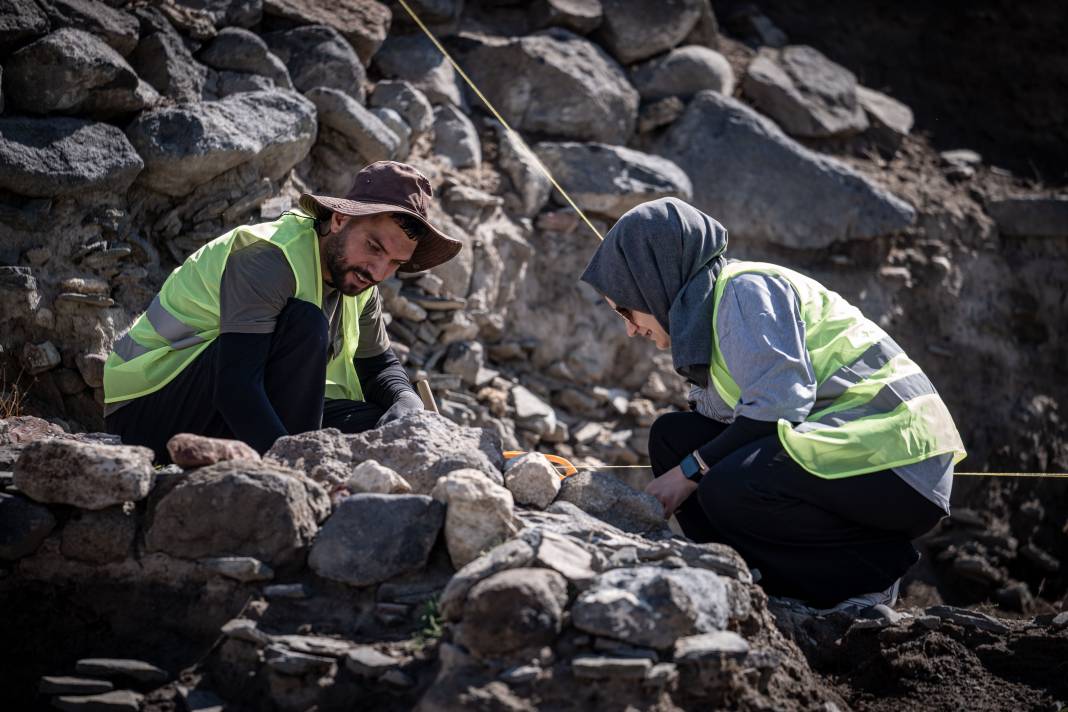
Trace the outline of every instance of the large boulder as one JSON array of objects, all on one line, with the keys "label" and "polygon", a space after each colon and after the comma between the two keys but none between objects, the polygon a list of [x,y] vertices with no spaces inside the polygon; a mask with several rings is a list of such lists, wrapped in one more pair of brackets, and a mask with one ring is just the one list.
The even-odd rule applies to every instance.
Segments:
[{"label": "large boulder", "polygon": [[632,67],[630,73],[631,80],[643,100],[654,100],[672,96],[689,97],[703,90],[716,91],[729,97],[733,92],[735,81],[734,73],[728,60],[720,53],[706,47],[692,45],[677,48],[665,54]]},{"label": "large boulder", "polygon": [[556,501],[572,503],[580,509],[625,531],[629,532],[665,535],[668,531],[662,505],[651,495],[635,490],[609,473],[590,471],[581,471],[564,479]]},{"label": "large boulder", "polygon": [[553,644],[562,627],[564,609],[568,600],[566,579],[554,571],[542,568],[517,568],[496,573],[479,582],[470,590],[463,608],[462,620],[457,629],[457,640],[476,656],[485,659],[516,658],[523,654],[534,655],[544,646]]},{"label": "large boulder", "polygon": [[330,503],[326,491],[316,483],[296,472],[268,462],[235,459],[183,474],[170,476],[150,502],[148,527],[145,536],[145,551],[165,553],[179,558],[194,559],[227,556],[250,556],[275,567],[303,564],[303,557],[318,529],[318,525],[330,512]]},{"label": "large boulder", "polygon": [[33,553],[51,532],[57,522],[48,509],[20,496],[0,492],[0,559],[14,560]]},{"label": "large boulder", "polygon": [[301,92],[307,92],[316,87],[327,87],[345,92],[362,103],[364,96],[364,84],[366,80],[366,71],[354,49],[335,28],[324,25],[311,25],[267,34],[262,37],[272,52],[285,63],[294,86]]},{"label": "large boulder", "polygon": [[628,64],[657,55],[676,46],[686,38],[695,27],[702,14],[702,0],[602,0],[603,20],[597,34],[600,40],[621,63]]},{"label": "large boulder", "polygon": [[800,137],[819,138],[853,134],[863,131],[868,127],[867,117],[858,99],[856,78],[851,72],[829,60],[816,49],[806,46],[790,46],[781,50],[768,48],[762,49],[749,65],[743,84],[745,94],[759,110],[773,118],[789,134]]},{"label": "large boulder", "polygon": [[552,29],[532,35],[505,41],[485,42],[467,54],[465,66],[475,82],[514,129],[552,135],[574,140],[624,144],[633,133],[637,115],[638,95],[627,79],[621,67],[601,49],[586,39],[562,29]]},{"label": "large boulder", "polygon": [[0,53],[6,54],[24,44],[46,33],[49,28],[49,20],[38,4],[33,0],[6,0],[0,7]]},{"label": "large boulder", "polygon": [[503,459],[499,438],[487,429],[457,426],[440,416],[432,413],[420,412],[358,435],[346,435],[335,429],[325,429],[279,438],[264,458],[304,472],[310,477],[329,486],[342,484],[351,477],[357,467],[367,461],[373,460],[394,471],[408,482],[416,494],[430,494],[439,477],[458,469],[471,468],[481,471],[485,477],[499,485],[502,481],[500,470]]},{"label": "large boulder", "polygon": [[688,174],[694,186],[694,205],[721,221],[735,235],[794,248],[821,249],[837,241],[867,239],[903,230],[914,222],[917,213],[913,207],[836,160],[804,148],[784,134],[772,121],[732,98],[708,91],[697,94],[682,115],[656,144],[656,152],[674,161]]},{"label": "large boulder", "polygon": [[674,197],[689,201],[692,196],[692,187],[689,177],[675,163],[662,157],[619,146],[565,142],[559,143],[543,142],[535,146],[536,153],[560,184],[583,211],[617,219],[630,209],[646,201],[667,197]]},{"label": "large boulder", "polygon": [[72,118],[35,119],[12,117],[0,119],[0,188],[21,195],[33,197],[51,197],[99,191],[125,193],[144,167],[143,161],[122,131],[115,126]]},{"label": "large boulder", "polygon": [[254,161],[261,175],[274,179],[281,178],[308,153],[316,137],[316,109],[309,100],[293,92],[278,90],[237,94],[220,101],[163,108],[143,113],[127,128],[127,136],[145,162],[145,170],[140,179],[147,188],[172,196],[183,196],[214,177],[239,165]]},{"label": "large boulder", "polygon": [[208,76],[208,68],[194,59],[181,36],[162,19],[162,29],[150,33],[143,37],[129,57],[130,62],[139,75],[161,94],[182,103],[198,102],[204,97]]},{"label": "large boulder", "polygon": [[391,12],[385,5],[375,0],[338,0],[328,3],[323,3],[316,0],[263,0],[263,14],[279,17],[298,25],[316,24],[329,26],[335,29],[352,45],[363,63],[367,64],[386,38],[391,20]]},{"label": "large boulder", "polygon": [[722,577],[710,571],[699,569],[665,569],[653,566],[637,566],[632,568],[613,569],[598,576],[591,586],[577,598],[571,610],[573,625],[580,630],[596,635],[662,650],[671,648],[677,639],[697,634],[724,630],[730,613],[729,591]]},{"label": "large boulder", "polygon": [[433,104],[450,103],[457,106],[463,106],[464,97],[460,78],[452,65],[422,33],[390,37],[374,57],[375,67],[386,77],[407,81],[424,93]]},{"label": "large boulder", "polygon": [[255,74],[269,78],[277,86],[284,89],[294,88],[285,64],[269,50],[267,45],[258,35],[241,28],[229,27],[222,30],[200,50],[198,57],[205,64],[218,70],[225,70]]},{"label": "large boulder", "polygon": [[316,540],[309,557],[309,565],[319,576],[358,587],[373,585],[424,567],[442,525],[444,510],[441,504],[424,495],[357,494],[343,499],[323,527]]},{"label": "large boulder", "polygon": [[86,509],[97,510],[126,502],[135,502],[147,497],[155,481],[152,451],[146,447],[96,444],[64,439],[34,441],[23,449],[14,467],[14,483],[23,494],[39,502],[65,504]]},{"label": "large boulder", "polygon": [[139,23],[136,17],[129,13],[96,0],[47,0],[42,5],[49,18],[53,29],[68,27],[83,30],[99,37],[123,56],[127,55],[136,47],[139,37]]},{"label": "large boulder", "polygon": [[518,529],[513,513],[513,497],[509,491],[491,480],[481,471],[470,469],[462,469],[451,472],[440,480],[433,491],[433,496],[447,505],[445,524],[445,536],[449,554],[455,568],[460,569],[483,553],[511,537]]},{"label": "large boulder", "polygon": [[158,94],[147,84],[142,82],[120,53],[95,36],[77,29],[62,29],[32,43],[14,53],[5,64],[4,91],[12,105],[24,112],[44,114],[51,113],[74,113],[105,118],[139,111],[159,100]]}]

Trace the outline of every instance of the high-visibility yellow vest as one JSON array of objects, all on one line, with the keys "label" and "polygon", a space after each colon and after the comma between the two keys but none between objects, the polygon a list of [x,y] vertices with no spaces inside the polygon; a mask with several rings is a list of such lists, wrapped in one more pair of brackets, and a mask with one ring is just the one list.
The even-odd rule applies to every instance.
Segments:
[{"label": "high-visibility yellow vest", "polygon": [[[147,395],[167,385],[218,337],[220,325],[220,287],[223,270],[231,252],[260,240],[279,246],[292,268],[296,284],[295,297],[322,307],[322,279],[318,237],[311,217],[301,212],[287,212],[274,222],[238,227],[202,246],[169,276],[145,313],[138,317],[126,335],[116,343],[105,364],[104,375],[105,402],[112,403]],[[359,316],[377,286],[354,297],[342,296],[342,346],[327,365],[325,398],[341,398],[362,401],[363,395],[353,361],[359,338]]]},{"label": "high-visibility yellow vest", "polygon": [[[805,327],[806,348],[817,380],[816,402],[806,420],[796,426],[781,418],[778,423],[778,436],[786,452],[807,472],[828,479],[843,478],[915,463],[951,452],[954,465],[967,455],[950,413],[925,374],[884,331],[835,292],[797,272],[771,264],[744,261],[725,264],[714,288],[714,326],[722,296],[731,279],[743,273],[758,273],[780,277],[795,289]],[[740,390],[727,367],[713,326],[713,352],[710,367],[711,379],[718,394],[733,408],[739,403]]]}]

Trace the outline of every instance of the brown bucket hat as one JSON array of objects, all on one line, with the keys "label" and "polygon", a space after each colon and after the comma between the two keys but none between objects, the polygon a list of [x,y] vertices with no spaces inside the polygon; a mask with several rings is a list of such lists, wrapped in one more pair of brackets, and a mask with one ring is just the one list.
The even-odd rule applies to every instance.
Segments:
[{"label": "brown bucket hat", "polygon": [[410,260],[399,267],[397,271],[416,272],[429,269],[446,262],[456,256],[462,248],[462,242],[444,234],[429,222],[427,215],[433,193],[429,180],[411,165],[393,161],[378,161],[367,166],[358,173],[353,186],[345,198],[303,194],[299,202],[302,209],[318,218],[324,217],[327,210],[350,216],[365,216],[386,213],[403,213],[415,217],[427,227],[428,233],[420,239]]}]

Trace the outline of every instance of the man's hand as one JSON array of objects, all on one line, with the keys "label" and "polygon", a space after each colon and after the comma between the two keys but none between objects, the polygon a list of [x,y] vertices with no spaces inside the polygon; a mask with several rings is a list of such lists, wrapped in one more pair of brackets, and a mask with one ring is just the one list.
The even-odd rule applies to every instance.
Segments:
[{"label": "man's hand", "polygon": [[693,492],[697,489],[698,485],[685,477],[680,467],[676,466],[654,480],[644,490],[655,497],[663,505],[665,519],[669,518]]},{"label": "man's hand", "polygon": [[375,427],[381,427],[410,413],[416,412],[424,410],[423,403],[417,394],[412,391],[404,391],[386,412],[381,416]]}]

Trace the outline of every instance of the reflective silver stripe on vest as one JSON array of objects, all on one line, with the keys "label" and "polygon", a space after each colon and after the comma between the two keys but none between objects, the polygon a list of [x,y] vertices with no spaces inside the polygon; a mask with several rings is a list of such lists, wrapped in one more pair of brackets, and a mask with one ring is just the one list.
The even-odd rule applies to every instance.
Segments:
[{"label": "reflective silver stripe on vest", "polygon": [[891,339],[886,338],[872,345],[852,363],[842,367],[818,387],[813,412],[817,412],[829,406],[852,386],[872,376],[892,359],[904,351]]},{"label": "reflective silver stripe on vest", "polygon": [[825,428],[834,428],[867,417],[890,412],[905,402],[924,395],[933,395],[937,392],[928,377],[922,373],[916,373],[885,384],[870,401],[858,406],[826,415],[816,421],[800,423],[795,429],[798,433]]},{"label": "reflective silver stripe on vest", "polygon": [[136,342],[128,333],[113,345],[113,351],[121,358],[125,361],[130,361],[152,350]]},{"label": "reflective silver stripe on vest", "polygon": [[175,317],[163,307],[158,294],[157,294],[150,305],[146,313],[148,319],[158,334],[167,340],[172,348],[181,349],[203,342],[202,338],[190,327]]}]

